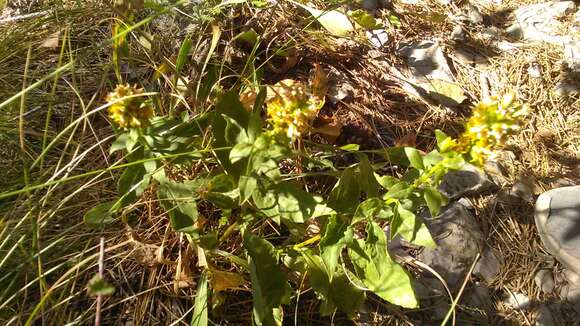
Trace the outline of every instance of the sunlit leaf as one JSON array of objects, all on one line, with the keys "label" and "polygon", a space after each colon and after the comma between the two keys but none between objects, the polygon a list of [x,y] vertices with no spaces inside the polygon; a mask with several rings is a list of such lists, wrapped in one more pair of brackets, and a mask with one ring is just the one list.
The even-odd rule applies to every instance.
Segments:
[{"label": "sunlit leaf", "polygon": [[326,268],[325,269],[329,280],[332,280],[335,273],[339,257],[342,251],[348,243],[352,241],[353,237],[353,231],[346,220],[336,215],[331,215],[329,219],[324,235],[319,244],[322,259]]},{"label": "sunlit leaf", "polygon": [[294,4],[306,10],[328,31],[332,34],[338,36],[348,36],[350,32],[354,31],[354,26],[346,15],[338,11],[334,10],[325,11],[319,10],[303,4],[289,0]]},{"label": "sunlit leaf", "polygon": [[258,325],[281,325],[282,320],[280,306],[288,301],[291,293],[291,289],[286,279],[286,275],[282,272],[278,264],[278,258],[274,246],[264,239],[260,237],[252,235],[248,230],[243,231],[244,246],[248,252],[249,258],[249,266],[252,283],[254,313],[255,323]]},{"label": "sunlit leaf", "polygon": [[195,296],[195,301],[194,306],[193,317],[190,324],[192,326],[208,326],[208,287],[207,272],[208,271],[204,270],[201,275],[198,281],[198,285],[197,290]]},{"label": "sunlit leaf", "polygon": [[408,273],[397,263],[393,260],[387,250],[387,242],[385,233],[377,223],[372,222],[367,225],[367,236],[366,240],[357,240],[348,245],[350,258],[357,270],[357,273],[364,283],[366,287],[388,302],[407,308],[416,308],[418,305],[411,283],[411,279]]},{"label": "sunlit leaf", "polygon": [[432,248],[437,247],[429,231],[423,222],[412,212],[406,209],[401,205],[397,205],[396,213],[398,224],[390,226],[406,240],[414,244]]},{"label": "sunlit leaf", "polygon": [[83,217],[84,223],[88,226],[92,228],[97,228],[107,224],[113,223],[114,219],[112,215],[114,206],[117,201],[111,201],[109,202],[101,203],[90,209]]},{"label": "sunlit leaf", "polygon": [[195,222],[197,221],[198,215],[195,190],[192,186],[187,184],[174,182],[168,180],[160,184],[158,191],[158,195],[161,205],[166,211],[170,218],[171,224],[175,231],[190,233],[196,231]]},{"label": "sunlit leaf", "polygon": [[418,150],[414,148],[409,147],[405,147],[404,151],[407,156],[412,167],[413,167],[418,170],[423,170],[424,168],[423,159],[422,161],[422,156]]},{"label": "sunlit leaf", "polygon": [[100,295],[107,296],[111,295],[115,292],[115,288],[107,282],[96,273],[89,281],[87,285],[87,291],[89,295],[94,296]]}]

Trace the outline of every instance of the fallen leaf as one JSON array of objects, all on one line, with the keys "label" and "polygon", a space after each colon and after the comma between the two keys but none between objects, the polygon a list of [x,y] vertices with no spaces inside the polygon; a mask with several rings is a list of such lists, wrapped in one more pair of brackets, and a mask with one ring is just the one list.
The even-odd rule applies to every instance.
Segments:
[{"label": "fallen leaf", "polygon": [[328,78],[326,73],[322,67],[318,64],[315,65],[312,82],[311,81],[313,95],[314,95],[320,99],[324,99],[327,93],[328,87]]},{"label": "fallen leaf", "polygon": [[294,1],[289,1],[294,4],[306,10],[328,31],[334,35],[339,36],[348,36],[349,33],[354,31],[354,26],[346,15],[338,11],[334,10],[324,11],[316,9]]},{"label": "fallen leaf", "polygon": [[410,133],[400,138],[395,140],[395,146],[398,147],[416,147],[416,143],[417,135],[416,133]]},{"label": "fallen leaf", "polygon": [[458,105],[463,102],[467,98],[463,90],[459,85],[455,83],[437,79],[433,79],[426,83],[421,84],[425,89],[429,91],[429,95],[435,100],[439,102],[444,105],[450,106],[454,106]]},{"label": "fallen leaf", "polygon": [[321,134],[330,144],[334,144],[341,133],[343,125],[338,120],[333,117],[324,117],[320,119],[323,120],[323,124],[321,126],[314,128],[312,132],[315,133]]},{"label": "fallen leaf", "polygon": [[223,271],[210,267],[210,281],[211,287],[214,293],[225,291],[223,290],[237,289],[245,283],[245,279],[237,273]]},{"label": "fallen leaf", "polygon": [[53,49],[58,47],[59,45],[59,43],[60,31],[56,31],[48,36],[41,44],[40,47]]}]

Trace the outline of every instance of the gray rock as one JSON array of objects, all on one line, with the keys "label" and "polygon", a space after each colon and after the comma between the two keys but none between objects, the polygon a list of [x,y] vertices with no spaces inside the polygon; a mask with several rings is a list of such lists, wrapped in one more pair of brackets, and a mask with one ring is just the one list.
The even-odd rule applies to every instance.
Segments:
[{"label": "gray rock", "polygon": [[382,29],[378,29],[376,30],[368,31],[366,32],[367,38],[370,42],[375,48],[380,48],[387,44],[389,40],[389,36],[386,30]]},{"label": "gray rock", "polygon": [[555,283],[553,275],[551,271],[546,269],[541,269],[537,271],[535,275],[534,280],[539,289],[544,293],[548,294],[553,292],[555,287]]},{"label": "gray rock", "polygon": [[417,258],[435,270],[444,278],[451,289],[456,289],[462,282],[474,261],[478,253],[481,253],[484,247],[484,236],[476,220],[471,214],[463,205],[456,203],[452,203],[445,208],[440,215],[435,218],[425,218],[425,222],[437,244],[435,249],[424,248]]},{"label": "gray rock", "polygon": [[466,164],[462,170],[449,172],[444,177],[439,187],[439,190],[450,199],[454,199],[468,195],[475,195],[485,193],[498,188],[490,179],[485,172],[470,164]]},{"label": "gray rock", "polygon": [[492,302],[489,289],[487,286],[477,283],[474,286],[470,287],[465,295],[465,300],[461,303],[468,307],[477,309],[487,313],[491,312],[493,308]]},{"label": "gray rock", "polygon": [[535,326],[555,326],[557,325],[555,321],[551,311],[547,305],[545,304],[540,304],[538,308],[537,309],[536,315]]},{"label": "gray rock", "polygon": [[514,309],[526,309],[530,307],[531,306],[531,302],[529,298],[525,295],[520,293],[514,292],[508,290],[503,301],[503,303],[510,307]]},{"label": "gray rock", "polygon": [[499,274],[501,270],[501,263],[494,251],[490,248],[486,247],[483,252],[472,273],[477,276],[483,280],[488,284],[492,283]]},{"label": "gray rock", "polygon": [[467,11],[469,19],[472,24],[479,25],[483,24],[484,21],[483,16],[480,11],[479,8],[471,4],[468,4]]},{"label": "gray rock", "polygon": [[[464,92],[456,83],[452,72],[447,62],[447,59],[438,42],[426,40],[424,41],[410,43],[403,46],[399,49],[399,53],[407,63],[408,67],[401,79],[407,82],[402,85],[405,90],[414,95],[419,96],[438,103],[448,107],[454,107],[460,104],[464,96]],[[447,85],[445,88],[440,85]]]},{"label": "gray rock", "polygon": [[546,249],[560,262],[574,272],[580,274],[580,186],[564,187],[551,190],[539,196],[536,203],[535,212],[535,222],[541,239]]},{"label": "gray rock", "polygon": [[533,181],[527,178],[521,177],[514,182],[513,186],[509,189],[503,190],[499,193],[499,197],[500,201],[507,203],[512,203],[516,204],[520,202],[533,202]]},{"label": "gray rock", "polygon": [[552,1],[527,5],[519,8],[514,11],[515,22],[511,26],[507,28],[506,33],[511,36],[518,39],[524,39],[530,41],[535,41],[555,43],[561,43],[565,38],[557,34],[562,26],[560,19],[573,12],[576,8],[574,1]]},{"label": "gray rock", "polygon": [[462,43],[467,41],[467,34],[464,28],[460,25],[456,25],[453,30],[451,34],[451,38],[453,41]]}]

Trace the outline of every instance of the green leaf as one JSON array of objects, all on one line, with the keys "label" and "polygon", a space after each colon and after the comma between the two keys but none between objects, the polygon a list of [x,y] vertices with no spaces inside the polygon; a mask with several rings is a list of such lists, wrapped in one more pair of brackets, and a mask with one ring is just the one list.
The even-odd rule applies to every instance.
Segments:
[{"label": "green leaf", "polygon": [[391,25],[396,28],[401,28],[402,26],[400,19],[395,15],[393,14],[389,14],[388,17],[388,19]]},{"label": "green leaf", "polygon": [[149,184],[151,178],[147,174],[143,164],[135,164],[127,167],[123,172],[118,182],[118,190],[121,196],[122,196],[120,200],[117,208],[122,208],[134,202],[143,192]]},{"label": "green leaf", "polygon": [[419,306],[411,284],[411,279],[407,271],[392,259],[387,250],[387,240],[384,232],[377,223],[372,222],[367,225],[367,239],[354,241],[349,246],[349,254],[359,276],[363,281],[366,287],[382,298],[394,304],[407,308],[415,308]]},{"label": "green leaf", "polygon": [[191,34],[188,34],[182,44],[178,53],[175,66],[176,73],[176,77],[179,78],[181,72],[187,60],[187,58],[192,47]]},{"label": "green leaf", "polygon": [[358,165],[358,177],[361,189],[361,191],[365,193],[368,198],[378,196],[378,191],[380,186],[374,176],[374,171],[366,155],[359,155],[360,162]]},{"label": "green leaf", "polygon": [[317,204],[313,196],[309,193],[304,191],[294,182],[284,182],[278,184],[273,187],[273,191],[275,192],[277,199],[278,212],[283,220],[288,220],[294,223],[303,223],[313,215]]},{"label": "green leaf", "polygon": [[346,15],[338,11],[334,10],[324,11],[313,8],[294,1],[289,0],[294,4],[306,10],[328,31],[332,34],[338,36],[348,36],[350,32],[354,31],[354,26]]},{"label": "green leaf", "polygon": [[423,170],[424,166],[422,156],[418,150],[414,148],[409,147],[405,147],[404,151],[412,167],[413,167],[418,170]]},{"label": "green leaf", "polygon": [[321,315],[326,316],[333,314],[337,308],[348,315],[349,317],[353,317],[354,313],[359,310],[364,302],[365,296],[364,292],[353,285],[348,279],[340,267],[331,280],[326,273],[322,259],[318,256],[303,252],[304,260],[306,264],[310,284],[321,301],[321,305],[320,309]]},{"label": "green leaf", "polygon": [[360,185],[355,172],[356,166],[347,168],[343,171],[339,180],[331,192],[328,201],[329,206],[338,212],[352,213],[360,198]]},{"label": "green leaf", "polygon": [[129,137],[129,133],[123,133],[119,135],[118,135],[116,139],[111,145],[109,151],[110,154],[120,150],[125,150],[127,146],[126,144]]},{"label": "green leaf", "polygon": [[393,215],[393,213],[383,200],[374,197],[366,200],[360,204],[357,208],[353,217],[352,224],[358,223],[363,220],[375,220],[375,218],[390,219]]},{"label": "green leaf", "polygon": [[423,162],[426,168],[427,169],[435,165],[443,160],[444,158],[437,150],[433,150],[423,157]]},{"label": "green leaf", "polygon": [[401,181],[397,178],[391,176],[385,175],[386,176],[381,176],[376,173],[374,173],[375,178],[380,185],[385,189],[388,190],[396,184],[400,182]]},{"label": "green leaf", "polygon": [[412,212],[404,208],[403,205],[397,205],[397,226],[394,222],[392,226],[394,232],[401,235],[406,240],[414,244],[431,248],[435,248],[436,245],[429,231],[423,222]]},{"label": "green leaf", "polygon": [[247,157],[251,154],[253,148],[253,144],[249,143],[240,143],[236,145],[235,145],[230,152],[229,156],[230,162],[235,163]]},{"label": "green leaf", "polygon": [[239,180],[240,201],[240,205],[246,202],[252,195],[257,188],[257,179],[252,176],[241,176]]},{"label": "green leaf", "polygon": [[384,199],[390,199],[388,198],[399,199],[408,198],[411,192],[411,191],[410,187],[408,183],[403,181],[401,181],[390,187],[390,188],[386,194],[384,195]]},{"label": "green leaf", "polygon": [[225,173],[221,173],[212,178],[208,183],[204,192],[202,192],[203,198],[208,200],[220,208],[227,209],[231,209],[237,207],[237,202],[239,198],[239,193],[238,184],[234,177]]},{"label": "green leaf", "polygon": [[445,199],[441,193],[437,189],[433,187],[429,187],[424,190],[423,196],[431,214],[434,217],[438,215],[440,210],[444,203]]},{"label": "green leaf", "polygon": [[106,296],[112,295],[115,291],[115,288],[107,282],[96,273],[89,281],[87,287],[87,291],[91,296],[95,296],[99,295]]},{"label": "green leaf", "polygon": [[344,145],[340,147],[339,148],[339,149],[347,151],[354,152],[359,151],[360,147],[360,145],[356,144],[346,144],[348,145]]},{"label": "green leaf", "polygon": [[198,216],[196,197],[193,186],[187,184],[168,181],[161,183],[158,189],[158,196],[161,205],[167,212],[174,230],[179,232],[192,233],[198,232],[194,226]]},{"label": "green leaf", "polygon": [[286,276],[279,267],[278,260],[274,246],[264,239],[253,235],[246,229],[243,233],[244,246],[248,252],[249,256],[249,266],[252,283],[253,299],[254,309],[253,309],[255,321],[257,325],[281,325],[281,311],[280,306],[288,302],[291,293],[291,289],[287,281]]},{"label": "green leaf", "polygon": [[254,46],[258,41],[259,37],[258,33],[252,28],[248,30],[241,32],[235,36],[232,40],[241,42],[245,43],[250,46]]},{"label": "green leaf", "polygon": [[117,202],[117,200],[103,203],[97,205],[88,211],[86,213],[83,218],[85,224],[91,228],[98,228],[104,225],[112,223],[114,219],[112,215],[114,211],[114,207]]},{"label": "green leaf", "polygon": [[449,138],[450,138],[447,134],[442,131],[438,129],[436,129],[435,132],[437,143],[439,150],[442,150],[442,146],[443,142]]},{"label": "green leaf", "polygon": [[329,221],[326,227],[325,233],[319,244],[322,259],[326,268],[325,269],[329,280],[332,280],[333,276],[334,276],[340,255],[345,246],[353,240],[353,230],[349,226],[348,221],[336,215],[329,216]]},{"label": "green leaf", "polygon": [[349,15],[357,24],[366,29],[377,29],[382,27],[383,26],[379,23],[377,21],[373,16],[369,14],[366,10],[358,9],[359,10],[352,11]]},{"label": "green leaf", "polygon": [[195,302],[194,306],[193,317],[190,324],[192,326],[208,326],[208,287],[207,270],[204,270],[201,275],[198,281],[198,285],[195,297]]}]

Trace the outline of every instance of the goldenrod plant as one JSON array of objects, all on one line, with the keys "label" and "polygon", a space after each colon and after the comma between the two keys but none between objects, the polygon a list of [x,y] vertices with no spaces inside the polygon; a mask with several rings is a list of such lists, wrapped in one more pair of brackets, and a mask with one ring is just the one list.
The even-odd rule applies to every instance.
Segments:
[{"label": "goldenrod plant", "polygon": [[[515,101],[513,95],[485,100],[475,105],[472,117],[467,121],[464,133],[455,140],[437,130],[438,148],[426,154],[414,148],[389,148],[372,152],[389,162],[408,166],[404,176],[382,175],[376,171],[387,163],[371,163],[367,155],[353,146],[322,150],[328,156],[350,153],[358,157],[358,163],[348,166],[334,166],[333,162],[319,160],[302,150],[292,150],[293,142],[308,135],[310,126],[324,101],[323,97],[314,95],[309,86],[295,80],[283,80],[266,88],[262,103],[256,103],[261,94],[239,96],[234,90],[221,95],[212,112],[193,117],[183,115],[179,118],[153,118],[149,100],[133,96],[143,91],[121,84],[108,97],[112,120],[122,128],[112,150],[125,149],[132,163],[119,179],[120,199],[91,210],[84,219],[94,227],[100,227],[126,208],[152,183],[160,203],[168,214],[174,230],[186,234],[190,242],[203,250],[210,259],[230,237],[240,232],[246,252],[235,261],[243,261],[252,283],[254,307],[254,322],[258,325],[281,325],[283,318],[283,310],[299,284],[291,283],[287,273],[297,273],[307,279],[321,302],[320,308],[322,315],[330,315],[338,309],[351,316],[361,307],[368,291],[389,302],[406,308],[418,307],[410,273],[387,251],[387,243],[398,234],[414,245],[433,247],[437,245],[416,212],[426,206],[434,217],[447,201],[437,188],[446,172],[459,169],[468,161],[479,164],[518,129],[527,107]],[[323,169],[337,180],[330,193],[314,193],[294,178],[283,173],[279,165],[298,156],[307,161],[302,170]],[[178,158],[180,163],[215,162],[214,168],[192,180],[173,181],[164,173]],[[222,212],[227,229],[207,229],[201,222],[200,201],[210,202],[215,209]],[[275,244],[257,233],[255,229],[267,219],[289,232],[286,241]],[[314,221],[322,226],[315,235],[305,233],[305,225]],[[207,312],[207,296],[197,301],[195,311]],[[212,139],[210,147],[203,147],[203,139],[210,133]],[[266,114],[264,122],[261,111],[263,105]]]}]

